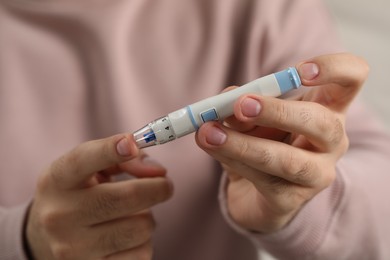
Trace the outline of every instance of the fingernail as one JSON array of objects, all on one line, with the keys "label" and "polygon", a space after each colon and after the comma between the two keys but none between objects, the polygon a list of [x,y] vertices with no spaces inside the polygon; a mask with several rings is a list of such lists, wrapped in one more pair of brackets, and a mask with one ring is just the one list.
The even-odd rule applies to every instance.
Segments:
[{"label": "fingernail", "polygon": [[241,110],[243,115],[249,117],[253,117],[257,116],[260,112],[261,108],[259,101],[252,98],[245,98],[241,103]]},{"label": "fingernail", "polygon": [[299,66],[299,73],[301,77],[302,78],[308,80],[312,80],[318,76],[319,74],[319,68],[317,64],[313,63],[305,63]]},{"label": "fingernail", "polygon": [[126,137],[122,139],[117,143],[116,147],[118,154],[122,156],[127,156],[125,157],[132,155],[130,144],[127,138]]},{"label": "fingernail", "polygon": [[209,128],[206,134],[206,142],[212,145],[220,145],[224,144],[227,138],[227,136],[225,132],[221,129],[215,126],[213,126]]}]

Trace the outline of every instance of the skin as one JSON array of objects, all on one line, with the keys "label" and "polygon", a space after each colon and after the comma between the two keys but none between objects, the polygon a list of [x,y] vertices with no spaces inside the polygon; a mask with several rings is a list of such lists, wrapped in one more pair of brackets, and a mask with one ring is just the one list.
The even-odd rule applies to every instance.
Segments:
[{"label": "skin", "polygon": [[[104,139],[87,142],[80,145],[54,162],[40,177],[35,197],[30,210],[26,231],[26,236],[31,253],[35,259],[152,259],[152,248],[151,237],[155,223],[149,208],[168,199],[172,193],[172,184],[166,177],[166,170],[139,152],[131,135],[121,134]],[[113,176],[123,172],[133,175],[136,179],[115,182],[111,180]]]},{"label": "skin", "polygon": [[356,96],[367,77],[369,69],[365,61],[350,54],[345,53],[322,56],[297,64],[296,67],[307,90],[293,100],[284,100],[250,94],[240,97],[235,103],[234,116],[222,124],[215,122],[204,124],[197,133],[196,139],[199,146],[221,163],[229,179],[227,187],[227,204],[230,215],[237,224],[246,229],[263,233],[271,233],[281,229],[287,225],[307,201],[332,184],[336,176],[336,163],[348,149],[348,138],[345,132],[345,114],[350,103]]}]

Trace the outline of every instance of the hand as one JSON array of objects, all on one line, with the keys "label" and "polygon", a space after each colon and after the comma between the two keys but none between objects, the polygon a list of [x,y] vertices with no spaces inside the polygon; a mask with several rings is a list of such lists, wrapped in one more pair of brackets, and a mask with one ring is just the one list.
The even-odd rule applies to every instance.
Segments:
[{"label": "hand", "polygon": [[[146,163],[145,156],[139,153],[132,136],[123,134],[104,139],[87,142],[80,145],[56,161],[40,176],[34,200],[32,204],[27,222],[26,235],[29,247],[35,259],[151,259],[152,250],[150,238],[154,228],[154,221],[149,208],[154,205],[168,199],[172,193],[172,187],[169,180],[165,176],[166,170],[155,163]],[[128,173],[140,178],[117,182],[111,182],[111,176],[124,172]]]},{"label": "hand", "polygon": [[318,57],[296,65],[304,86],[309,87],[293,100],[284,100],[250,94],[241,97],[235,102],[234,116],[222,125],[216,122],[205,123],[197,133],[197,144],[222,164],[229,178],[227,189],[227,204],[230,215],[236,223],[246,229],[266,233],[274,232],[281,229],[293,218],[306,202],[331,184],[335,178],[336,164],[348,148],[348,139],[345,132],[345,113],[348,106],[359,91],[368,74],[368,68],[365,62],[354,56],[347,54],[337,54]]}]

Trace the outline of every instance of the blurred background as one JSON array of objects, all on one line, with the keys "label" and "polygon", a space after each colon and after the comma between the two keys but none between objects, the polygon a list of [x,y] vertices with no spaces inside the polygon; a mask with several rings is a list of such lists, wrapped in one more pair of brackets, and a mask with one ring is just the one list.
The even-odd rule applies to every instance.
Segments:
[{"label": "blurred background", "polygon": [[339,32],[340,37],[347,51],[354,53],[365,58],[368,62],[371,68],[369,78],[363,90],[361,97],[369,103],[370,105],[384,121],[386,126],[390,131],[390,11],[390,0],[384,0],[356,1],[352,0],[324,0],[330,10],[332,17]]},{"label": "blurred background", "polygon": [[[390,132],[390,11],[390,0],[373,0],[367,1],[345,0],[323,0],[329,9],[343,45],[347,51],[363,57],[367,60],[371,68],[369,77],[364,87],[360,98],[366,101],[369,105],[380,117]],[[266,260],[273,260],[274,258],[262,252],[261,259]]]}]

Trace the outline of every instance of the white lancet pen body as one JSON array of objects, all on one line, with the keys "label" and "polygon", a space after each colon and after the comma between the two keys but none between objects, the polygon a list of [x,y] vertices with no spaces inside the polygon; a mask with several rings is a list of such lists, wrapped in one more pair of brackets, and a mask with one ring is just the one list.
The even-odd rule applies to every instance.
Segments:
[{"label": "white lancet pen body", "polygon": [[259,78],[233,90],[216,95],[202,100],[173,112],[165,116],[151,122],[133,134],[139,148],[143,148],[168,142],[196,131],[204,123],[210,121],[223,120],[227,117],[233,115],[233,110],[234,102],[241,96],[245,94],[254,94],[277,97],[293,89],[297,89],[302,85],[296,68],[291,67],[285,70]]}]

